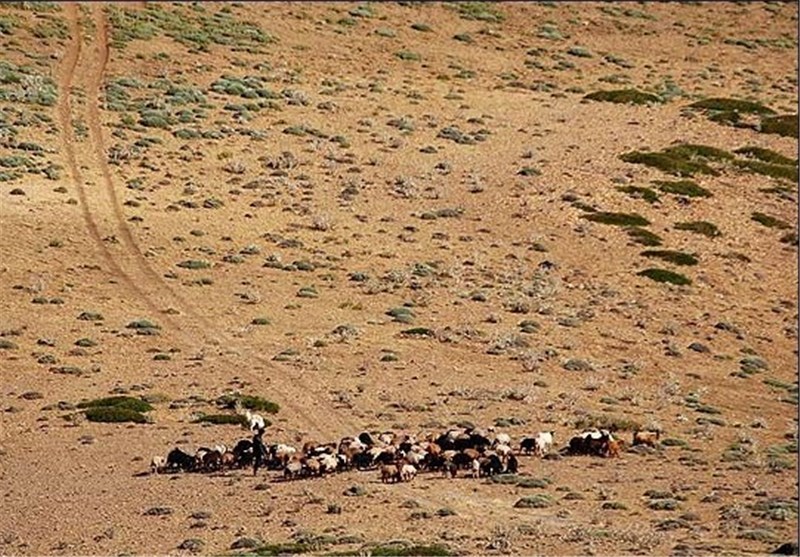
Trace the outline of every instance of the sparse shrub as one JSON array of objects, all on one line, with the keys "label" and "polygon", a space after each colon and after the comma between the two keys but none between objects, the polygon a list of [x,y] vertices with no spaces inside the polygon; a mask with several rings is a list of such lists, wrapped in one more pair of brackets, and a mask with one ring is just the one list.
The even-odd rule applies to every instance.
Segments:
[{"label": "sparse shrub", "polygon": [[520,499],[514,504],[514,508],[546,508],[552,506],[554,503],[553,499],[548,495],[544,494],[537,494],[532,496],[527,496]]},{"label": "sparse shrub", "polygon": [[796,166],[798,163],[798,159],[792,159],[770,149],[754,146],[747,146],[734,150],[734,153],[758,160],[767,163],[782,165]]},{"label": "sparse shrub", "polygon": [[668,270],[653,268],[649,268],[637,273],[638,276],[642,276],[648,278],[657,282],[674,284],[677,285],[689,285],[693,282],[688,277]]},{"label": "sparse shrub", "polygon": [[101,321],[105,318],[99,313],[95,312],[90,312],[84,311],[78,315],[77,319],[85,321]]},{"label": "sparse shrub", "polygon": [[601,212],[596,212],[582,215],[582,217],[593,222],[610,225],[621,226],[639,227],[651,224],[647,219],[635,213],[627,214],[629,213]]},{"label": "sparse shrub", "polygon": [[751,101],[727,98],[709,98],[692,103],[688,107],[716,112],[731,112],[761,114],[775,114],[774,110],[760,103]]},{"label": "sparse shrub", "polygon": [[773,134],[777,134],[786,137],[798,138],[798,114],[786,114],[788,115],[772,116],[762,118],[759,129],[760,133]]},{"label": "sparse shrub", "polygon": [[194,270],[207,269],[211,267],[211,263],[207,261],[203,260],[187,260],[177,263],[177,266],[183,268]]},{"label": "sparse shrub", "polygon": [[608,102],[623,104],[633,104],[642,105],[650,103],[659,103],[663,102],[659,96],[649,93],[642,92],[635,89],[619,89],[621,90],[598,91],[585,95],[583,99]]},{"label": "sparse shrub", "polygon": [[221,407],[234,410],[237,400],[243,408],[255,411],[261,411],[273,414],[277,413],[280,408],[278,404],[263,398],[259,396],[235,393],[233,394],[227,394],[220,397],[216,400],[216,404]]},{"label": "sparse shrub", "polygon": [[[238,414],[208,414],[206,415],[201,415],[193,421],[196,423],[207,423],[215,425],[235,425],[244,426],[248,425],[246,417]],[[266,419],[265,424],[267,427],[272,424]]]},{"label": "sparse shrub", "polygon": [[632,186],[623,186],[616,188],[620,191],[626,193],[632,197],[642,199],[650,203],[656,203],[659,199],[658,194],[650,188],[630,185]]},{"label": "sparse shrub", "polygon": [[76,407],[82,409],[108,407],[120,408],[130,410],[141,413],[153,410],[152,405],[138,398],[119,395],[86,401],[78,404]]},{"label": "sparse shrub", "polygon": [[687,253],[671,250],[644,250],[640,255],[647,257],[656,257],[677,265],[695,265],[698,263],[698,259],[693,255]]},{"label": "sparse shrub", "polygon": [[784,179],[794,182],[798,182],[798,169],[796,165],[786,165],[769,163],[756,160],[738,160],[733,163],[738,167],[755,173],[764,175],[775,178]]},{"label": "sparse shrub", "polygon": [[405,50],[401,51],[395,52],[395,56],[401,60],[408,61],[417,61],[421,60],[421,56],[417,53]]},{"label": "sparse shrub", "polygon": [[113,423],[129,422],[136,423],[148,423],[148,417],[140,412],[121,406],[101,406],[88,408],[84,412],[87,420],[92,422]]},{"label": "sparse shrub", "polygon": [[656,234],[646,229],[639,227],[629,227],[625,229],[633,242],[646,246],[660,246],[662,243],[662,239]]},{"label": "sparse shrub", "polygon": [[505,19],[505,15],[496,8],[496,4],[488,2],[460,2],[454,4],[457,8],[461,17],[468,20],[476,20],[497,23],[501,22]]},{"label": "sparse shrub", "polygon": [[672,194],[681,195],[689,197],[711,197],[712,193],[708,190],[700,186],[695,182],[691,180],[681,180],[679,181],[654,181],[653,183],[663,192]]},{"label": "sparse shrub", "polygon": [[641,164],[661,170],[669,174],[685,177],[689,177],[699,173],[715,176],[719,175],[719,172],[709,166],[705,162],[693,160],[676,155],[663,152],[651,152],[633,151],[620,155],[620,159],[626,162],[636,164]]},{"label": "sparse shrub", "polygon": [[691,221],[687,222],[681,222],[674,225],[674,229],[688,231],[704,235],[710,238],[721,236],[721,233],[717,227],[717,226],[712,223],[705,221]]},{"label": "sparse shrub", "polygon": [[666,499],[655,499],[648,502],[648,506],[651,510],[662,511],[668,511],[677,510],[679,507],[679,502],[674,499],[664,498]]},{"label": "sparse shrub", "polygon": [[768,228],[787,229],[792,227],[786,222],[766,214],[759,212],[753,212],[750,219]]}]

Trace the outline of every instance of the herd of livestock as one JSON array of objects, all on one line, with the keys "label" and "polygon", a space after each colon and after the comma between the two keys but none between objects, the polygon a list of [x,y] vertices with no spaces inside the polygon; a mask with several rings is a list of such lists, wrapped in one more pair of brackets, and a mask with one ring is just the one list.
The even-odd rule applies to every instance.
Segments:
[{"label": "herd of livestock", "polygon": [[[522,438],[514,447],[510,435],[476,428],[453,428],[439,435],[429,434],[420,439],[416,435],[387,432],[378,434],[364,432],[355,437],[344,437],[338,442],[320,444],[308,441],[300,448],[280,443],[265,445],[262,439],[265,430],[263,419],[249,411],[246,415],[253,435],[252,439],[241,439],[230,449],[224,444],[199,448],[193,455],[175,447],[166,457],[156,456],[151,460],[151,470],[156,473],[173,472],[211,472],[252,467],[254,475],[262,468],[281,471],[287,480],[305,477],[315,477],[348,470],[378,470],[382,482],[409,481],[420,471],[437,471],[454,478],[460,470],[473,477],[484,477],[507,473],[516,473],[519,466],[517,455],[534,455],[545,458],[553,447],[554,433],[549,431]],[[617,457],[626,443],[609,431],[593,429],[573,436],[559,452],[564,455],[589,455],[603,457]],[[658,431],[635,431],[631,444],[655,446],[660,436]]]}]

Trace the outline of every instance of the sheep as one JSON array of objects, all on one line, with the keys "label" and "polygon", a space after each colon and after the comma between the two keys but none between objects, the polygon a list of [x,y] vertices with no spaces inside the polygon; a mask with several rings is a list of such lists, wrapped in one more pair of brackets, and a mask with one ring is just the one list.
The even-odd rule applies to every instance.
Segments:
[{"label": "sheep", "polygon": [[290,480],[299,477],[303,470],[303,466],[299,459],[294,459],[289,461],[284,468],[284,475],[285,479]]},{"label": "sheep", "polygon": [[297,448],[284,444],[278,444],[274,446],[274,450],[273,455],[275,459],[285,466],[288,461],[297,453]]},{"label": "sheep", "polygon": [[381,482],[384,483],[397,481],[399,479],[397,467],[384,464],[380,468],[380,474]]},{"label": "sheep", "polygon": [[607,444],[606,457],[618,457],[622,448],[624,447],[624,441],[620,439],[611,439]]},{"label": "sheep", "polygon": [[187,453],[178,448],[174,448],[167,456],[167,470],[173,470],[192,471],[195,469],[196,463],[195,458]]},{"label": "sheep", "polygon": [[472,461],[471,466],[472,477],[475,478],[480,478],[481,466],[481,462],[477,459],[476,459]]},{"label": "sheep", "polygon": [[406,463],[400,466],[399,475],[400,481],[409,482],[415,477],[417,473],[417,469],[411,464]]},{"label": "sheep", "polygon": [[248,409],[246,409],[244,415],[248,423],[249,428],[253,433],[262,432],[266,429],[265,420],[261,415],[253,413]]},{"label": "sheep", "polygon": [[495,437],[493,444],[493,446],[502,445],[511,445],[511,436],[506,433],[498,433]]},{"label": "sheep", "polygon": [[247,439],[242,439],[235,445],[232,451],[235,460],[234,464],[238,467],[242,467],[249,466],[253,458],[253,444],[251,440]]},{"label": "sheep", "polygon": [[232,468],[236,466],[236,457],[234,453],[230,452],[226,452],[221,455],[221,463],[220,461],[221,468]]},{"label": "sheep", "polygon": [[321,468],[321,474],[326,473],[331,473],[336,471],[339,466],[339,460],[337,455],[329,454],[324,454],[320,456],[318,456]]},{"label": "sheep", "polygon": [[521,440],[520,445],[520,451],[526,453],[524,454],[529,454],[536,451],[537,443],[537,438],[533,437],[526,437]]},{"label": "sheep", "polygon": [[216,470],[221,469],[222,459],[222,454],[215,450],[211,450],[203,453],[201,460],[201,464],[203,469],[207,471]]},{"label": "sheep", "polygon": [[167,467],[167,459],[162,456],[154,456],[151,461],[150,467],[151,469],[151,473],[159,474],[165,471]]},{"label": "sheep", "polygon": [[308,458],[303,461],[303,470],[306,475],[311,476],[322,476],[322,469],[320,461],[316,458]]},{"label": "sheep", "polygon": [[642,445],[646,445],[651,447],[655,447],[657,443],[660,438],[660,431],[642,431],[636,430],[633,434],[632,446]]},{"label": "sheep", "polygon": [[500,457],[505,458],[512,454],[512,450],[510,446],[505,444],[500,444],[493,448],[494,450]]},{"label": "sheep", "polygon": [[506,462],[506,467],[505,471],[511,474],[515,474],[518,472],[519,466],[518,460],[514,454],[510,454]]},{"label": "sheep", "polygon": [[547,432],[539,432],[535,440],[535,447],[534,449],[535,453],[542,457],[546,454],[552,446],[554,441],[554,431],[549,431]]}]

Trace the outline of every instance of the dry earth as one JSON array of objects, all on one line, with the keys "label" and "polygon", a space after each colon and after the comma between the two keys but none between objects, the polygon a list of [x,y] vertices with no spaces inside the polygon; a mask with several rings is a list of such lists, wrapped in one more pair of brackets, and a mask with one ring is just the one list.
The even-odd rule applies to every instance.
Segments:
[{"label": "dry earth", "polygon": [[[228,553],[241,537],[317,553],[365,551],[376,543],[400,539],[463,554],[738,554],[766,552],[797,537],[797,240],[796,161],[782,166],[788,181],[713,160],[720,172],[692,178],[711,195],[695,198],[661,191],[652,182],[677,179],[656,168],[623,161],[620,154],[690,143],[731,151],[753,145],[795,158],[798,138],[717,123],[687,106],[705,97],[757,100],[782,115],[797,113],[797,5],[793,3],[303,3],[168,3],[90,4],[13,2],[0,5],[0,216],[1,384],[0,393],[0,554]],[[279,403],[267,441],[330,440],[365,430],[437,431],[464,420],[519,436],[552,428],[559,446],[590,422],[660,427],[669,442],[654,451],[625,451],[619,459],[522,457],[522,474],[549,480],[541,489],[425,474],[405,485],[382,485],[374,472],[351,472],[320,480],[274,481],[276,473],[145,475],[152,455],[246,437],[245,429],[193,422],[229,391],[258,395]],[[110,394],[128,394],[156,401],[148,425],[86,422],[74,404]],[[593,211],[639,213],[666,249],[695,255],[696,266],[645,257],[626,229],[588,220]],[[589,92],[628,88],[653,93],[662,101],[640,105],[584,100]],[[657,282],[636,273],[654,267],[683,274],[693,282],[684,286]],[[720,232],[709,237],[675,226],[689,221],[710,221]],[[521,497],[544,493],[551,498],[544,508],[514,508]],[[415,317],[397,323],[386,311],[406,305]],[[652,202],[622,189],[629,186],[651,188]],[[129,328],[143,319],[161,328]],[[357,484],[366,494],[345,496]]]}]

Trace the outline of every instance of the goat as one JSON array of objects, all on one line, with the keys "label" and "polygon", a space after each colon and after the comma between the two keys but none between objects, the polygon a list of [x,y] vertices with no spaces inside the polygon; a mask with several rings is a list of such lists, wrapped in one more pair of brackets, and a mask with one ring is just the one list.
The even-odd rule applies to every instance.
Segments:
[{"label": "goat", "polygon": [[192,471],[195,469],[196,463],[195,458],[187,453],[178,448],[174,448],[167,456],[167,470]]},{"label": "goat", "polygon": [[380,474],[381,482],[384,483],[397,481],[399,478],[397,467],[385,464],[380,467]]},{"label": "goat", "polygon": [[651,447],[655,447],[657,443],[660,438],[660,431],[642,431],[636,430],[633,434],[632,446],[642,445],[646,445]]},{"label": "goat", "polygon": [[411,464],[406,463],[402,465],[398,464],[399,470],[398,474],[401,481],[407,482],[412,480],[417,474],[417,469]]},{"label": "goat", "polygon": [[547,432],[540,432],[535,439],[535,447],[534,449],[535,453],[542,457],[546,454],[552,446],[554,441],[554,431],[549,431]]},{"label": "goat", "polygon": [[154,456],[151,461],[150,467],[151,469],[151,473],[159,474],[165,471],[167,467],[167,459],[162,456]]}]

